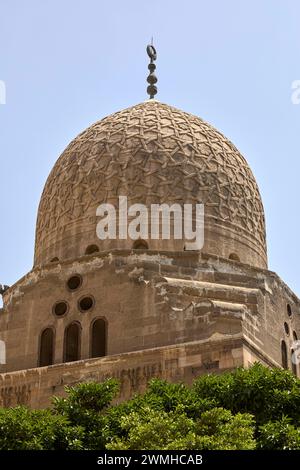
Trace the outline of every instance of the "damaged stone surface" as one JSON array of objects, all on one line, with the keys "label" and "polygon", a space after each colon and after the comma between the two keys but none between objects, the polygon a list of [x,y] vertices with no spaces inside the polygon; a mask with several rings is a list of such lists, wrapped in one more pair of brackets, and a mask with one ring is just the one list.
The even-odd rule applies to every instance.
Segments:
[{"label": "damaged stone surface", "polygon": [[190,384],[199,374],[208,372],[221,373],[243,364],[243,355],[246,348],[240,335],[233,335],[224,341],[221,337],[216,337],[213,342],[201,341],[188,343],[176,346],[157,348],[150,348],[146,350],[101,358],[56,365],[15,372],[0,374],[0,406],[8,407],[20,404],[25,404],[34,408],[42,408],[50,405],[50,396],[63,396],[65,385],[71,386],[83,381],[102,381],[111,377],[119,378],[121,387],[118,401],[127,399],[134,393],[143,392],[151,378],[157,377],[173,381],[184,381]]}]

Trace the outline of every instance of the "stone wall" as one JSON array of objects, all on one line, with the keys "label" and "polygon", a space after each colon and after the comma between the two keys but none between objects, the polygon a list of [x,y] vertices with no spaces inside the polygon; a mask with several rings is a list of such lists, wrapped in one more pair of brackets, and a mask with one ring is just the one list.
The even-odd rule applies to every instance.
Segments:
[{"label": "stone wall", "polygon": [[[7,363],[0,366],[0,373],[31,369],[38,371],[40,335],[47,326],[55,330],[55,345],[54,366],[62,372],[72,370],[77,365],[64,364],[64,334],[67,326],[76,321],[81,325],[80,358],[91,365],[91,325],[94,318],[105,318],[107,322],[107,358],[95,360],[103,364],[110,364],[111,357],[122,357],[128,353],[148,356],[154,350],[165,347],[176,348],[187,343],[196,342],[200,345],[213,344],[216,338],[226,344],[227,339],[238,335],[246,341],[251,355],[269,365],[282,366],[281,343],[285,342],[288,353],[288,367],[292,370],[291,351],[293,340],[300,337],[300,301],[275,273],[203,253],[189,252],[176,253],[148,251],[144,252],[118,251],[95,254],[62,263],[54,263],[35,269],[9,289],[4,296],[4,307],[0,313],[0,340],[6,341]],[[74,293],[67,289],[66,282],[74,273],[82,276],[82,285]],[[92,296],[96,302],[88,312],[78,310],[78,300],[86,295]],[[62,299],[68,303],[68,313],[59,317],[53,313],[53,304]],[[18,379],[18,393],[24,396],[24,383]]]},{"label": "stone wall", "polygon": [[114,377],[120,380],[121,386],[119,400],[127,399],[135,393],[144,391],[149,380],[153,377],[158,377],[172,381],[190,383],[198,376],[205,373],[221,373],[244,364],[242,338],[237,335],[227,338],[216,338],[210,341],[201,341],[188,343],[178,346],[158,348],[107,357],[26,370],[0,374],[0,406],[7,407],[24,404],[34,408],[41,408],[49,406],[53,395],[60,396],[64,395],[64,387],[73,385],[80,382],[95,381],[102,381],[107,378]]}]

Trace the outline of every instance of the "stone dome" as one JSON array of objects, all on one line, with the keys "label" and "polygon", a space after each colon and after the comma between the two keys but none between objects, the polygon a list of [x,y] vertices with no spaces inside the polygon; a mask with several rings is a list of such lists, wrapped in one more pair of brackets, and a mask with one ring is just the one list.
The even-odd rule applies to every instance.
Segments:
[{"label": "stone dome", "polygon": [[[111,115],[93,124],[74,139],[58,159],[47,180],[39,206],[36,231],[35,266],[54,261],[80,257],[94,250],[129,249],[133,247],[132,240],[98,240],[96,233],[96,209],[103,201],[117,205],[118,196],[126,194],[129,203],[204,203],[205,213],[205,239],[203,251],[226,258],[236,259],[254,266],[265,268],[267,264],[264,211],[257,183],[246,161],[233,144],[218,131],[198,117],[154,100],[150,100]],[[148,240],[149,249],[154,250],[184,251],[184,240]]]}]

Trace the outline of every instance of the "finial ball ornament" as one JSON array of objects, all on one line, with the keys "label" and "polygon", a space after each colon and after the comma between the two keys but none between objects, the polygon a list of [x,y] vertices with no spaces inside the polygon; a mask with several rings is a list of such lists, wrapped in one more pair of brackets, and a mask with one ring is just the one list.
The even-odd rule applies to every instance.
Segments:
[{"label": "finial ball ornament", "polygon": [[152,100],[157,93],[157,87],[153,84],[157,83],[157,78],[155,74],[156,66],[154,62],[156,60],[157,56],[156,50],[154,46],[152,44],[147,46],[146,50],[148,55],[150,59],[150,62],[148,66],[148,69],[150,72],[147,78],[147,82],[150,84],[147,88],[147,93],[149,94],[149,98]]}]

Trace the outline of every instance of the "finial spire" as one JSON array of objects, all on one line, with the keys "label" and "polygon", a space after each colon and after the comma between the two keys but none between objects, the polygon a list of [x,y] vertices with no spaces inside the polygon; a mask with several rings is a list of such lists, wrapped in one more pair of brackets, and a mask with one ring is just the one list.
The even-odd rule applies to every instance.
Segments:
[{"label": "finial spire", "polygon": [[156,49],[153,45],[153,36],[151,39],[151,44],[147,46],[147,53],[150,59],[150,64],[149,62],[148,68],[150,72],[147,78],[147,83],[148,81],[149,85],[147,88],[147,92],[149,95],[149,99],[154,99],[154,97],[157,93],[157,88],[155,84],[156,82],[157,84],[157,78],[154,72],[156,68],[156,66],[154,63],[157,57]]}]

